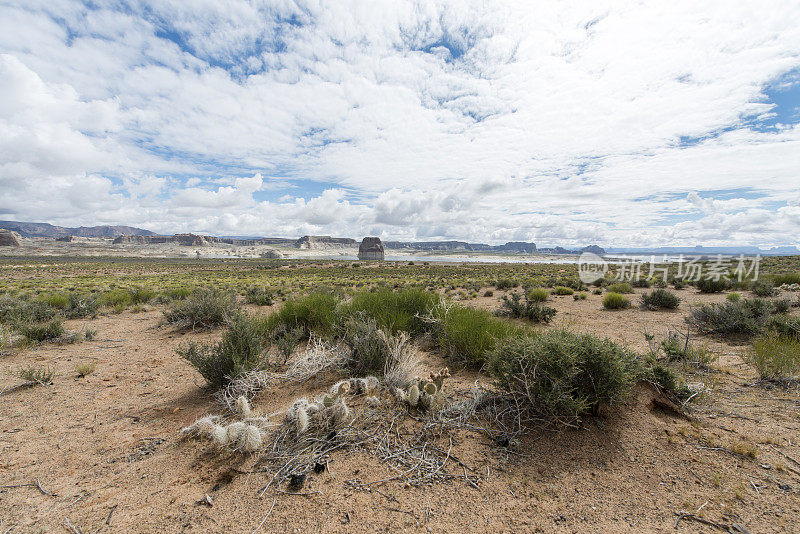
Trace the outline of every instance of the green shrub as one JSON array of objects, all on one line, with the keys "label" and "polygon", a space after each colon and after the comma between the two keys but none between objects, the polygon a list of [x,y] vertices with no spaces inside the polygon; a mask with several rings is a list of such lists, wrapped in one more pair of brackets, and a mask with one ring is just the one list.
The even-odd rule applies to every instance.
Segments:
[{"label": "green shrub", "polygon": [[627,283],[619,283],[608,286],[607,290],[612,293],[627,294],[634,293],[633,287]]},{"label": "green shrub", "polygon": [[247,303],[262,306],[268,306],[272,305],[274,301],[274,297],[272,292],[269,288],[260,286],[252,286],[247,289],[245,295],[245,300]]},{"label": "green shrub", "polygon": [[494,296],[494,292],[491,290],[486,290],[483,295],[485,297],[490,297]]},{"label": "green shrub", "polygon": [[21,325],[31,323],[39,323],[48,321],[56,316],[56,310],[44,302],[38,300],[28,301],[8,295],[2,295],[0,298],[0,322],[11,326],[18,327]]},{"label": "green shrub", "polygon": [[518,281],[506,278],[502,278],[504,279],[499,279],[495,281],[494,285],[496,289],[500,290],[504,290],[511,289],[520,285]]},{"label": "green shrub", "polygon": [[456,305],[440,306],[434,311],[434,318],[435,322],[429,325],[438,346],[448,357],[456,361],[465,363],[479,369],[485,362],[486,353],[494,348],[497,341],[519,333],[523,330],[512,323],[493,316],[490,312],[469,307]]},{"label": "green shrub", "polygon": [[773,301],[773,312],[777,314],[784,314],[789,312],[791,307],[791,301],[788,299],[781,299]]},{"label": "green shrub", "polygon": [[556,286],[553,291],[555,295],[559,295],[563,296],[567,295],[571,295],[575,292],[572,288],[563,286]]},{"label": "green shrub", "polygon": [[550,423],[576,425],[585,414],[596,412],[601,404],[617,404],[626,398],[636,380],[638,371],[635,355],[618,344],[590,335],[575,334],[562,330],[550,330],[535,336],[517,336],[503,339],[488,356],[488,372],[494,378],[496,387],[503,393],[515,397],[524,407]]},{"label": "green shrub", "polygon": [[631,303],[629,299],[623,295],[618,293],[613,292],[609,292],[604,296],[602,303],[604,308],[609,309],[624,309],[630,307]]},{"label": "green shrub", "polygon": [[800,340],[800,317],[796,317],[785,315],[777,315],[772,317],[771,317],[767,326],[767,330],[770,330],[782,335],[796,338]]},{"label": "green shrub", "polygon": [[738,302],[741,298],[741,294],[736,292],[731,292],[726,295],[726,299],[730,302]]},{"label": "green shrub", "polygon": [[539,287],[530,289],[526,294],[526,297],[529,302],[543,302],[547,301],[549,297],[549,293],[547,289]]},{"label": "green shrub", "polygon": [[648,279],[644,278],[637,278],[632,281],[632,286],[638,288],[649,288],[651,287],[651,283]]},{"label": "green shrub", "polygon": [[759,299],[743,299],[736,302],[727,302],[720,304],[705,304],[697,308],[693,308],[690,314],[686,319],[688,323],[696,327],[700,332],[708,334],[728,335],[733,334],[754,335],[760,333],[763,329],[772,312],[772,306],[770,302]]},{"label": "green shrub", "polygon": [[230,381],[250,371],[263,369],[268,366],[266,336],[264,322],[241,313],[230,319],[230,325],[224,333],[220,342],[207,344],[191,342],[186,346],[181,346],[176,350],[180,356],[194,366],[212,387],[216,389],[223,387]]},{"label": "green shrub", "polygon": [[64,335],[65,331],[61,322],[57,317],[46,322],[23,324],[20,329],[20,333],[27,339],[31,341],[38,342],[50,341],[58,338]]},{"label": "green shrub", "polygon": [[374,292],[359,292],[353,295],[352,299],[343,307],[342,313],[347,316],[352,316],[359,314],[375,319],[378,327],[392,333],[404,331],[412,335],[418,335],[425,331],[426,326],[422,318],[426,316],[441,300],[437,294],[417,289],[408,289],[393,291],[385,289]]},{"label": "green shrub", "polygon": [[130,297],[131,303],[135,305],[138,304],[143,304],[147,303],[155,297],[156,293],[152,289],[140,287],[135,287],[128,290]]},{"label": "green shrub", "polygon": [[133,300],[130,293],[126,290],[122,289],[113,289],[103,293],[99,299],[100,304],[104,306],[120,309],[124,309],[132,304]]},{"label": "green shrub", "polygon": [[96,362],[92,361],[93,362],[80,362],[75,364],[75,371],[77,376],[81,378],[85,377],[94,372],[96,367]]},{"label": "green shrub", "polygon": [[679,290],[684,289],[687,285],[685,280],[682,278],[678,278],[676,277],[671,280],[674,289]]},{"label": "green shrub", "polygon": [[524,318],[536,323],[549,323],[557,312],[554,308],[542,305],[538,302],[532,302],[528,299],[524,302],[521,301],[520,293],[515,292],[503,297],[503,307],[498,314],[505,315],[517,318]]},{"label": "green shrub", "polygon": [[641,295],[641,306],[645,309],[651,310],[666,309],[677,309],[680,303],[680,298],[674,294],[665,289],[656,289],[649,293],[645,293]]},{"label": "green shrub", "polygon": [[795,284],[800,284],[800,272],[791,273],[774,275],[770,277],[775,286],[780,286],[786,284],[790,285]]},{"label": "green shrub", "polygon": [[752,282],[750,286],[750,290],[758,297],[772,297],[775,293],[775,288],[773,282],[769,280],[762,279]]},{"label": "green shrub", "polygon": [[602,295],[603,291],[601,290],[603,289],[598,288],[594,289],[592,293],[595,295]]},{"label": "green shrub", "polygon": [[756,338],[753,343],[752,349],[745,358],[758,372],[762,379],[780,381],[785,381],[796,377],[800,371],[800,340],[796,337],[780,334],[776,332],[769,332]]},{"label": "green shrub", "polygon": [[315,292],[300,298],[287,300],[281,308],[271,314],[266,321],[270,331],[274,331],[280,327],[289,330],[299,328],[303,330],[305,338],[313,334],[323,337],[333,337],[340,322],[340,316],[338,312],[339,299],[331,293]]},{"label": "green shrub", "polygon": [[731,282],[723,278],[720,278],[716,280],[712,278],[705,278],[697,281],[695,285],[701,293],[718,293],[727,290],[731,288]]},{"label": "green shrub", "polygon": [[696,346],[690,343],[687,337],[681,335],[674,331],[670,331],[666,339],[661,344],[662,349],[666,357],[669,362],[677,362],[697,368],[701,368],[708,369],[718,357],[705,346]]},{"label": "green shrub", "polygon": [[584,292],[578,292],[580,293],[575,293],[572,298],[576,301],[581,300],[585,300],[588,298],[588,294]]},{"label": "green shrub", "polygon": [[69,299],[68,295],[61,293],[50,293],[39,296],[39,300],[49,306],[61,310],[63,310],[68,307],[69,303]]},{"label": "green shrub", "polygon": [[164,291],[164,294],[172,300],[182,300],[188,297],[192,292],[190,288],[184,287],[177,288],[171,288]]},{"label": "green shrub", "polygon": [[71,318],[96,317],[100,306],[100,304],[95,296],[88,294],[82,294],[71,292],[68,296],[68,305],[64,313],[67,318]]},{"label": "green shrub", "polygon": [[239,307],[233,293],[214,288],[209,289],[203,288],[197,288],[184,300],[174,302],[168,309],[163,312],[167,323],[173,324],[189,328],[208,328],[226,324],[239,313]]}]

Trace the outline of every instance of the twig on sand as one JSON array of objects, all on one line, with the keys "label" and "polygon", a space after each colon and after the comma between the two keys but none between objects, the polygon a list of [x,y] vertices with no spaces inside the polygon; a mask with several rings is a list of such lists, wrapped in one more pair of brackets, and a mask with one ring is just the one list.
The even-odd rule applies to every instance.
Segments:
[{"label": "twig on sand", "polygon": [[254,534],[261,529],[266,520],[270,515],[275,507],[277,502],[277,498],[274,498],[273,503],[270,509],[259,525],[253,530],[251,534]]},{"label": "twig on sand", "polygon": [[57,495],[46,490],[42,487],[38,478],[36,478],[35,482],[29,483],[10,485],[0,486],[0,489],[7,489],[23,487],[35,487],[39,489],[43,494],[50,496],[55,496]]},{"label": "twig on sand", "polygon": [[65,522],[67,527],[75,534],[83,534],[83,532],[80,528],[73,525],[72,525],[67,517],[65,517]]},{"label": "twig on sand", "polygon": [[273,491],[284,494],[289,495],[304,496],[308,496],[318,494],[322,493],[321,492],[317,490],[316,491],[304,492],[292,492],[283,490],[276,488]]},{"label": "twig on sand", "polygon": [[741,525],[734,523],[729,525],[712,521],[701,517],[691,513],[680,512],[676,512],[677,518],[673,527],[677,529],[680,522],[682,520],[694,521],[702,524],[714,527],[720,530],[734,534],[750,534],[748,530]]},{"label": "twig on sand", "polygon": [[111,516],[118,506],[118,504],[114,504],[110,509],[110,510],[105,523],[108,526],[110,526]]}]

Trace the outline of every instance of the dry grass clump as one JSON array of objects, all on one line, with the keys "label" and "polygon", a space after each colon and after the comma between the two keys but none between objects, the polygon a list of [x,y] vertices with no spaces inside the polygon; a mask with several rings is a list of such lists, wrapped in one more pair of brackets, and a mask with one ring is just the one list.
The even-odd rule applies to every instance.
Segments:
[{"label": "dry grass clump", "polygon": [[38,367],[32,365],[18,370],[16,374],[18,378],[23,380],[30,385],[46,385],[51,384],[54,377],[55,377],[55,373],[53,369],[49,367]]},{"label": "dry grass clump", "polygon": [[771,331],[760,336],[754,340],[751,350],[746,354],[746,361],[756,369],[763,380],[785,383],[797,378],[800,373],[800,341],[795,337]]},{"label": "dry grass clump", "polygon": [[167,323],[192,329],[199,328],[209,328],[230,323],[240,311],[234,293],[215,288],[197,288],[186,299],[174,302],[171,307],[164,311],[164,316]]},{"label": "dry grass clump", "polygon": [[79,362],[75,364],[75,371],[78,377],[82,378],[94,372],[96,367],[96,362],[92,361],[93,362]]}]

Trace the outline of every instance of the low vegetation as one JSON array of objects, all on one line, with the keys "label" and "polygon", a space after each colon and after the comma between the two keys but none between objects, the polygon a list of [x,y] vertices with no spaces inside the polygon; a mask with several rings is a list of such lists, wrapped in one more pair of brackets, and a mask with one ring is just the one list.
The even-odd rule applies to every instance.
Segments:
[{"label": "low vegetation", "polygon": [[604,308],[611,310],[625,309],[630,307],[631,305],[630,299],[623,295],[615,292],[608,292],[604,297],[602,303]]},{"label": "low vegetation", "polygon": [[702,293],[717,293],[725,291],[732,287],[732,283],[728,280],[724,278],[720,278],[716,279],[712,278],[702,278],[695,283],[698,290]]},{"label": "low vegetation", "polygon": [[691,310],[690,314],[686,319],[688,323],[695,327],[702,333],[708,334],[727,335],[739,334],[751,336],[762,332],[773,311],[771,302],[760,299],[743,299],[733,302],[729,301],[719,304],[704,304]]},{"label": "low vegetation", "polygon": [[197,288],[186,299],[174,302],[168,309],[164,311],[164,316],[167,323],[191,329],[202,328],[209,328],[226,324],[232,320],[240,311],[234,293],[214,288],[210,289]]},{"label": "low vegetation", "polygon": [[641,307],[648,310],[671,309],[677,309],[680,303],[680,298],[666,289],[656,289],[649,293],[643,293],[641,296]]},{"label": "low vegetation", "polygon": [[556,309],[541,304],[540,301],[532,301],[527,298],[523,301],[521,296],[518,292],[514,292],[507,295],[502,298],[503,306],[499,312],[500,315],[504,315],[515,318],[523,318],[536,323],[549,323],[556,314]]},{"label": "low vegetation", "polygon": [[498,390],[514,398],[523,406],[545,422],[572,425],[578,424],[583,416],[597,412],[602,404],[610,405],[622,402],[629,394],[632,386],[638,378],[638,367],[635,355],[617,344],[591,335],[574,334],[564,330],[552,330],[533,336],[516,336],[501,340],[488,356],[488,372],[494,379]]},{"label": "low vegetation", "polygon": [[800,339],[794,336],[771,331],[756,338],[746,358],[748,362],[756,369],[762,379],[770,381],[786,382],[797,378],[800,373]]}]

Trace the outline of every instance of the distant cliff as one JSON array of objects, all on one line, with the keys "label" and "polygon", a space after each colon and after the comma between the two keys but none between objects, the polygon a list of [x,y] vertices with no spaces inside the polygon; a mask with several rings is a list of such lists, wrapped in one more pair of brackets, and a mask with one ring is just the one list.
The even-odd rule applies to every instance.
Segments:
[{"label": "distant cliff", "polygon": [[55,238],[67,236],[88,237],[113,237],[121,235],[135,235],[148,236],[157,235],[153,232],[138,228],[127,226],[107,226],[77,227],[73,228],[57,226],[46,223],[7,221],[0,221],[0,228],[17,232],[20,236],[28,238],[32,237],[51,238]]},{"label": "distant cliff", "polygon": [[503,245],[491,245],[480,243],[472,243],[457,241],[404,242],[393,241],[384,242],[384,247],[388,249],[401,250],[449,251],[457,252],[461,251],[468,252],[499,252],[522,253],[535,253],[537,250],[535,243],[521,242],[508,242]]}]

